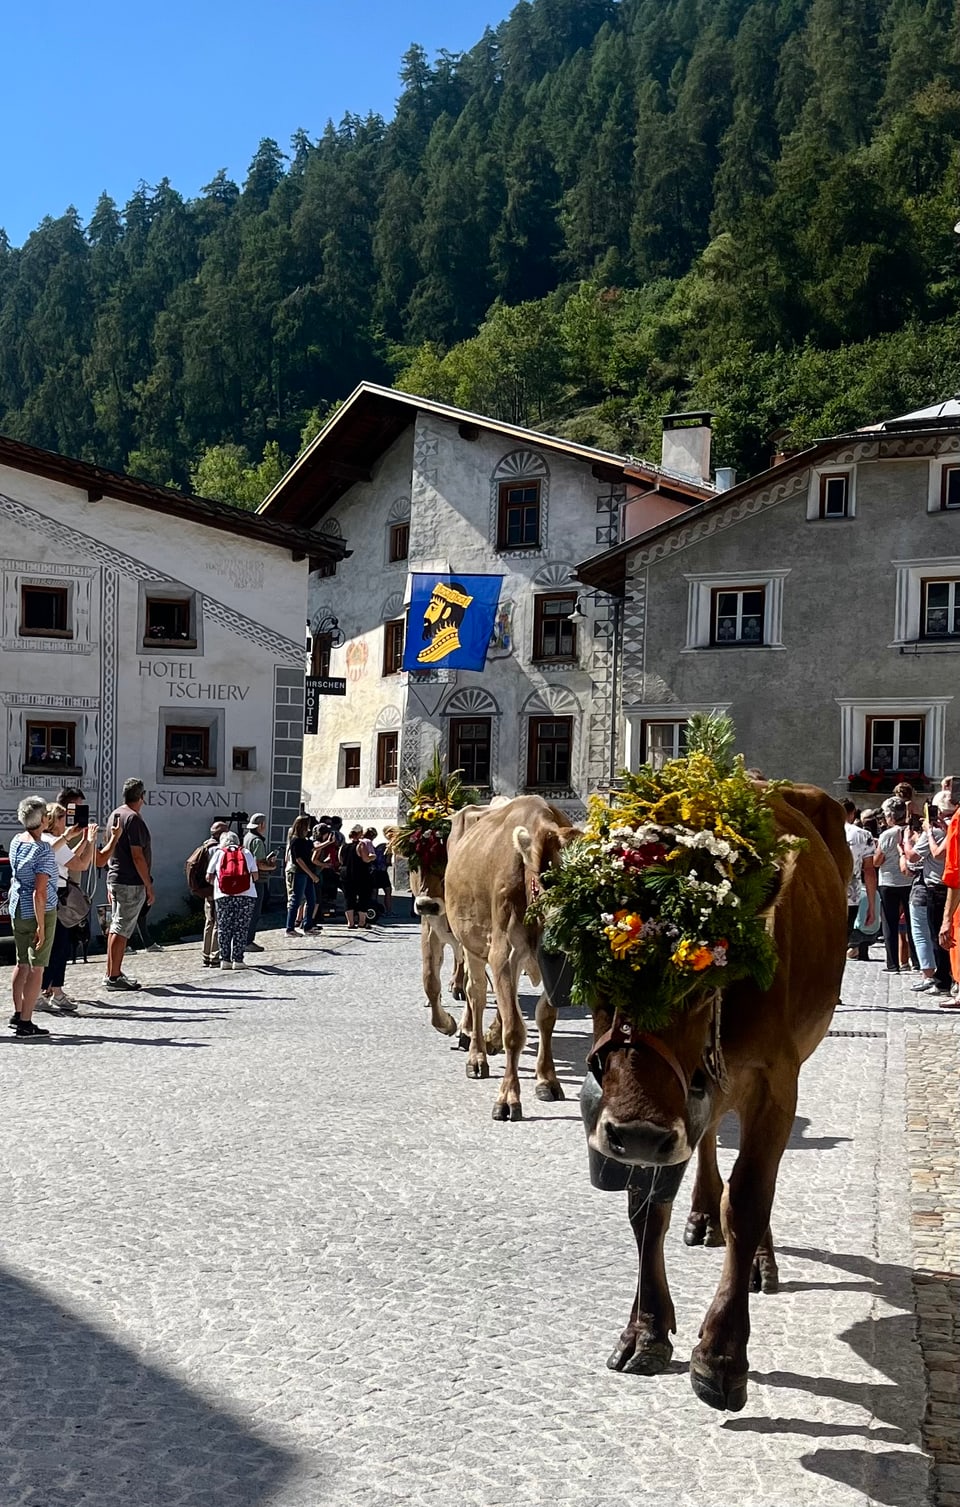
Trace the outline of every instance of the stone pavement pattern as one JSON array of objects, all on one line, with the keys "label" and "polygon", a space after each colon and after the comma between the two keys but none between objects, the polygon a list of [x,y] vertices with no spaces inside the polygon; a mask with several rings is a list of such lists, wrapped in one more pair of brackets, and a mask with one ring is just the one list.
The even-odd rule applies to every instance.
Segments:
[{"label": "stone pavement pattern", "polygon": [[[719,1273],[722,1253],[682,1247],[685,1184],[667,1249],[679,1330],[672,1373],[650,1380],[609,1373],[603,1362],[630,1311],[636,1258],[622,1197],[590,1189],[576,1099],[589,1033],[585,1018],[562,1019],[555,1048],[567,1101],[544,1106],[534,1099],[528,1046],[522,1124],[491,1121],[500,1058],[488,1083],[468,1083],[462,1057],[430,1029],[421,998],[416,928],[400,921],[367,937],[332,928],[314,941],[268,936],[262,967],[233,975],[201,969],[193,946],[137,957],[130,968],[149,986],[138,998],[51,1025],[58,1039],[47,1045],[0,1041],[6,1133],[0,1146],[0,1501],[3,1507],[394,1507],[768,1507],[923,1506],[928,1500],[928,1460],[921,1447],[925,1371],[914,1318],[912,1225],[930,1191],[911,1183],[906,1132],[908,1055],[915,1055],[910,1123],[922,1119],[923,1051],[932,1031],[938,1060],[955,1065],[960,1027],[874,964],[850,966],[832,1035],[803,1072],[797,1128],[782,1167],[774,1224],[783,1291],[753,1300],[751,1396],[739,1416],[710,1412],[691,1393],[686,1364]],[[956,1271],[956,1220],[945,1220],[921,1264]],[[940,1179],[956,1178],[956,1092],[939,1139]],[[67,989],[92,997],[101,972],[96,960],[69,973]],[[911,1130],[917,1178],[932,1154],[924,1129]],[[721,1167],[733,1164],[733,1132],[722,1137]]]}]

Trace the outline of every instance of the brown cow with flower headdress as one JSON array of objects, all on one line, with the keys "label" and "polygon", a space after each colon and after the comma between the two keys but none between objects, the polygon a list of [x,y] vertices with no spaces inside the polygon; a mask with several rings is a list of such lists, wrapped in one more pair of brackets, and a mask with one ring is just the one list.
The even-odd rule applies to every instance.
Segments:
[{"label": "brown cow with flower headdress", "polygon": [[[539,947],[543,925],[528,915],[530,905],[539,895],[542,876],[554,867],[564,846],[579,834],[564,813],[538,796],[523,796],[481,812],[468,808],[453,816],[448,845],[448,862],[445,880],[446,921],[463,949],[466,964],[470,1043],[466,1075],[477,1079],[490,1076],[482,1022],[490,967],[506,1059],[501,1087],[492,1111],[494,1120],[522,1120],[518,1062],[527,1036],[517,994],[521,972],[536,985],[540,984]],[[564,1098],[552,1057],[552,1034],[557,1015],[547,991],[540,996],[536,1008],[538,1039],[535,1094],[544,1101]]]},{"label": "brown cow with flower headdress", "polygon": [[[776,1289],[776,1271],[769,1226],[779,1164],[794,1122],[799,1068],[826,1035],[839,995],[846,948],[846,888],[850,865],[842,808],[822,791],[806,786],[772,787],[765,796],[784,848],[775,889],[759,914],[776,948],[776,967],[769,989],[744,976],[719,990],[715,964],[689,951],[679,959],[694,974],[703,968],[704,987],[692,989],[683,1009],[655,1029],[639,1029],[624,1010],[611,1008],[600,986],[593,999],[595,1038],[581,1100],[595,1187],[629,1190],[629,1216],[639,1250],[639,1279],[631,1317],[608,1362],[611,1368],[647,1377],[665,1371],[671,1358],[675,1317],[664,1265],[664,1237],[686,1165],[700,1146],[700,1164],[685,1239],[693,1245],[721,1230],[727,1247],[722,1276],[691,1359],[690,1380],[699,1398],[714,1408],[738,1411],[746,1404],[750,1288]],[[715,1156],[715,1128],[729,1110],[740,1120],[740,1151],[727,1186],[721,1184]],[[612,943],[628,917],[610,914],[607,929]]]}]

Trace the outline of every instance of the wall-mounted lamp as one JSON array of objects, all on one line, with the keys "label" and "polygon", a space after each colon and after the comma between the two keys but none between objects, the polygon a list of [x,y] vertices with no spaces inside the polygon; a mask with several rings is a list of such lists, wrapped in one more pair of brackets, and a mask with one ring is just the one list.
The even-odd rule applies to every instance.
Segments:
[{"label": "wall-mounted lamp", "polygon": [[327,638],[332,647],[338,647],[344,643],[344,634],[339,624],[338,618],[332,614],[326,614],[316,619],[313,623],[308,625],[314,638]]},{"label": "wall-mounted lamp", "polygon": [[576,626],[586,624],[589,620],[582,609],[583,598],[578,595],[574,611],[567,615],[567,620]]}]

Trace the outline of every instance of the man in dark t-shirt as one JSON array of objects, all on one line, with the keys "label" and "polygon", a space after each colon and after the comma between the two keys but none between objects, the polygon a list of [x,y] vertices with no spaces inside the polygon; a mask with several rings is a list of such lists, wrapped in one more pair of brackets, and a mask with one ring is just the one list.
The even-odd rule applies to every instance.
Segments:
[{"label": "man in dark t-shirt", "polygon": [[145,791],[141,779],[128,779],[123,786],[123,804],[112,813],[108,824],[111,829],[119,827],[119,834],[108,863],[107,885],[112,911],[107,943],[107,971],[104,983],[109,990],[136,991],[141,986],[123,973],[122,968],[127,942],[134,930],[143,905],[153,905],[154,895],[151,874],[151,840],[149,830],[141,814]]}]

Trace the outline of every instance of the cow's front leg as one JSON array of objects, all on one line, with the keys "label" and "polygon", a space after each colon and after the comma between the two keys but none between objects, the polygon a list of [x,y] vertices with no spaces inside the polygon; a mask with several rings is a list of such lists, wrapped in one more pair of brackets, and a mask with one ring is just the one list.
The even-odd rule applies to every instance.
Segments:
[{"label": "cow's front leg", "polygon": [[672,1211],[672,1203],[650,1203],[648,1189],[632,1190],[628,1194],[628,1213],[638,1249],[639,1265],[637,1292],[629,1321],[607,1361],[609,1369],[640,1375],[655,1375],[664,1372],[672,1359],[673,1348],[669,1337],[676,1329],[675,1315],[667,1281],[664,1259],[664,1242]]},{"label": "cow's front leg", "polygon": [[696,1177],[691,1199],[691,1207],[683,1236],[684,1243],[688,1246],[718,1247],[724,1244],[721,1222],[721,1204],[723,1185],[717,1162],[715,1130],[704,1134],[698,1146]]},{"label": "cow's front leg", "polygon": [[428,920],[421,920],[422,980],[433,1028],[445,1035],[453,1035],[457,1028],[455,1020],[441,1005],[441,968],[444,943]]},{"label": "cow's front leg", "polygon": [[466,950],[466,975],[467,1007],[463,1024],[468,1024],[465,1017],[469,1016],[469,1036],[470,1040],[466,1072],[467,1078],[480,1079],[489,1078],[489,1068],[483,1034],[483,1020],[486,997],[486,978],[485,959]]},{"label": "cow's front leg", "polygon": [[494,1120],[507,1121],[518,1121],[522,1119],[519,1073],[519,1060],[526,1038],[525,1026],[518,999],[519,968],[512,950],[505,947],[490,957],[490,963],[495,995],[502,1025],[505,1060],[504,1072],[499,1094],[492,1111]]},{"label": "cow's front leg", "polygon": [[564,1094],[557,1077],[552,1051],[552,1037],[558,1014],[545,993],[539,997],[536,1007],[535,1018],[538,1031],[538,1047],[536,1065],[536,1097],[542,1101],[564,1100]]},{"label": "cow's front leg", "polygon": [[780,1085],[780,1100],[775,1102],[767,1086],[757,1090],[741,1114],[741,1149],[722,1200],[721,1214],[726,1244],[724,1267],[719,1287],[702,1326],[700,1342],[692,1354],[690,1374],[693,1388],[699,1398],[713,1408],[740,1411],[747,1399],[749,1320],[749,1295],[756,1254],[767,1238],[779,1164],[792,1128],[796,1104],[796,1084],[790,1089]]}]

